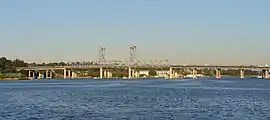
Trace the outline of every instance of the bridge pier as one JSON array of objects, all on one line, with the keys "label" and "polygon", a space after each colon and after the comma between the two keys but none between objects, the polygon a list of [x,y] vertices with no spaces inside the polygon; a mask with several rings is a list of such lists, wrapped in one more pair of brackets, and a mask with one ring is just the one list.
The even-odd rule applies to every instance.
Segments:
[{"label": "bridge pier", "polygon": [[174,70],[174,78],[179,78],[179,76],[178,72],[175,72]]},{"label": "bridge pier", "polygon": [[112,76],[112,72],[111,72],[107,69],[106,68],[103,72],[103,77],[106,78],[111,78]]},{"label": "bridge pier", "polygon": [[112,72],[111,71],[107,71],[107,76],[108,78],[112,78]]},{"label": "bridge pier", "polygon": [[63,74],[64,72],[64,79],[66,79],[66,74],[67,72],[65,68]]},{"label": "bridge pier", "polygon": [[50,77],[52,80],[53,76],[53,71],[50,71]]},{"label": "bridge pier", "polygon": [[138,78],[139,76],[139,71],[136,69],[131,69],[131,77],[134,78]]},{"label": "bridge pier", "polygon": [[69,78],[71,78],[71,70],[64,69],[64,79]]},{"label": "bridge pier", "polygon": [[28,74],[28,79],[31,79],[31,71],[29,69]]},{"label": "bridge pier", "polygon": [[28,79],[34,79],[35,77],[35,71],[33,71],[29,70],[28,73]]},{"label": "bridge pier", "polygon": [[264,79],[268,79],[269,73],[270,72],[266,69],[263,69],[262,72],[262,78]]},{"label": "bridge pier", "polygon": [[132,69],[132,78],[135,78],[135,69]]},{"label": "bridge pier", "polygon": [[103,69],[104,68],[100,67],[100,77],[98,78],[103,79]]},{"label": "bridge pier", "polygon": [[172,79],[173,79],[173,68],[170,67],[169,72],[169,78]]},{"label": "bridge pier", "polygon": [[[53,74],[52,70],[48,71],[47,69],[46,74],[46,79],[52,79],[53,78]],[[49,73],[48,74],[48,72],[49,72]]]},{"label": "bridge pier", "polygon": [[48,70],[48,68],[45,72],[45,74],[44,78],[47,79],[52,79],[53,74],[52,76],[52,70]]},{"label": "bridge pier", "polygon": [[195,67],[192,71],[193,79],[197,79],[197,69]]},{"label": "bridge pier", "polygon": [[244,79],[244,69],[240,69],[240,78],[243,79]]},{"label": "bridge pier", "polygon": [[219,69],[216,69],[216,79],[220,79],[221,77],[221,69],[217,68]]},{"label": "bridge pier", "polygon": [[269,77],[269,71],[267,69],[265,72],[265,79],[268,79]]},{"label": "bridge pier", "polygon": [[128,78],[131,79],[132,75],[131,77],[132,72],[131,74],[132,71],[130,65],[128,68]]},{"label": "bridge pier", "polygon": [[137,69],[135,72],[135,77],[138,78],[140,77],[139,72]]},{"label": "bridge pier", "polygon": [[100,67],[100,78],[99,76],[100,79],[107,78],[111,78],[112,76],[112,72],[108,69],[103,69],[103,67]]},{"label": "bridge pier", "polygon": [[138,78],[139,76],[139,71],[137,69],[133,69],[130,67],[128,67],[128,79],[134,78]]},{"label": "bridge pier", "polygon": [[66,77],[71,78],[71,70],[68,70],[68,76]]},{"label": "bridge pier", "polygon": [[109,77],[107,75],[107,70],[105,68],[103,72],[103,77],[105,78]]},{"label": "bridge pier", "polygon": [[40,71],[38,71],[38,79],[42,79],[42,75]]},{"label": "bridge pier", "polygon": [[44,79],[42,78],[47,79],[52,79],[53,74],[51,70],[35,70],[37,71],[32,70],[28,70],[28,79],[35,79],[35,78],[37,74],[37,79]]},{"label": "bridge pier", "polygon": [[77,78],[77,73],[73,71],[72,72],[71,78],[73,78],[71,79]]},{"label": "bridge pier", "polygon": [[45,78],[48,79],[49,77],[49,71],[47,70],[46,69],[45,76],[46,74]]}]

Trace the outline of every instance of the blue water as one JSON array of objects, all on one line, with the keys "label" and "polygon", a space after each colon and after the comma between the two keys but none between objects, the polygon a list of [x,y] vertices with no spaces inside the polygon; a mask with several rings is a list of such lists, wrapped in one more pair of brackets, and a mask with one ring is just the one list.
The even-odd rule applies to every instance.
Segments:
[{"label": "blue water", "polygon": [[216,120],[265,120],[270,119],[270,80],[250,79],[243,80],[235,79],[213,80],[173,80],[154,79],[150,80],[40,80],[18,81],[0,81],[0,120],[23,120],[27,119],[32,120],[87,120],[91,119],[96,120],[142,120],[146,119],[153,120]]}]

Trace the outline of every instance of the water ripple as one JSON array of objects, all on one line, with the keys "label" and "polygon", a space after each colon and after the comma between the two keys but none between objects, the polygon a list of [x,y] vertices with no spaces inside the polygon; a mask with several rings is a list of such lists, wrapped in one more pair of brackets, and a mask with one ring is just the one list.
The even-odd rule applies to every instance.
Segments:
[{"label": "water ripple", "polygon": [[24,119],[35,120],[59,120],[63,119],[72,120],[86,120],[90,119],[101,120],[126,119],[137,120],[145,119],[162,120],[168,119],[172,120],[185,119],[193,120],[194,119],[205,119],[210,120],[229,119],[236,120],[234,119],[248,120],[252,119],[261,120],[265,120],[270,119],[270,86],[270,81],[264,80],[175,80],[142,80],[138,81],[118,80],[114,81],[110,80],[101,81],[93,80],[44,80],[40,81],[1,81],[0,84],[0,119],[7,120],[20,120]]}]

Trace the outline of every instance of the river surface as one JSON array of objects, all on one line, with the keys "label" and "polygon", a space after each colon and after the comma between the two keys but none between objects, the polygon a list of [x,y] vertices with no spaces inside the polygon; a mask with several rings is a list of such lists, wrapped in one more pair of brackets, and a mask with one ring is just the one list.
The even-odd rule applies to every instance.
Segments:
[{"label": "river surface", "polygon": [[234,79],[228,79],[214,80],[208,79],[188,80],[190,79],[178,80],[150,79],[142,80],[92,80],[88,79],[72,80],[35,80],[13,81],[0,81],[0,120],[90,120],[155,120],[270,120],[270,80],[250,79],[240,80],[236,78]]}]

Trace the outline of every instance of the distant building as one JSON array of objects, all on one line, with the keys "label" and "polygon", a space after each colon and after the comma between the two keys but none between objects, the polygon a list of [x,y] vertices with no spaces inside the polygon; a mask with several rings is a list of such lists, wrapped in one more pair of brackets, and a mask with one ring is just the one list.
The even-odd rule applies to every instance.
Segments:
[{"label": "distant building", "polygon": [[149,70],[140,70],[139,73],[139,75],[144,75],[149,76]]},{"label": "distant building", "polygon": [[156,71],[157,76],[160,77],[167,77],[169,75],[169,71],[164,71],[166,70],[162,71]]},{"label": "distant building", "polygon": [[[169,71],[163,70],[165,71],[159,71],[161,70],[157,71],[156,72],[157,75],[155,76],[162,77],[168,77],[169,75]],[[144,75],[149,76],[149,70],[140,70],[139,73],[140,75]]]}]

